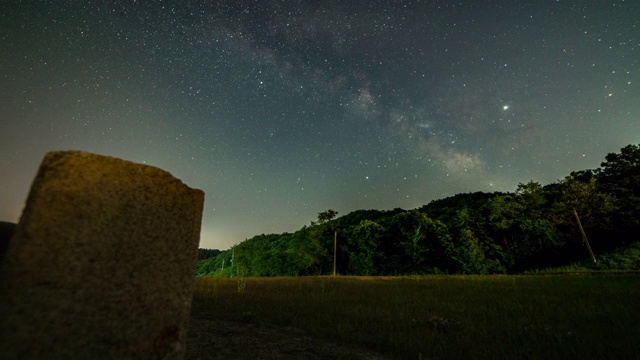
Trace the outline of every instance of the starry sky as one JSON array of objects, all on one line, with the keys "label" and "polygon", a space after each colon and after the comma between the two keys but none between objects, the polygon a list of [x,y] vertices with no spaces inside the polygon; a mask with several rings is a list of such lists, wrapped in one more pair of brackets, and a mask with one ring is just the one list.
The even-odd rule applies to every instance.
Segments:
[{"label": "starry sky", "polygon": [[358,209],[411,209],[457,193],[481,191],[514,191],[520,182],[553,183],[573,171],[598,167],[606,154],[640,142],[640,1],[474,1],[271,1],[134,1],[15,1],[0,1],[0,220],[17,222],[43,154],[53,150],[82,150],[157,166],[206,193],[200,247],[224,249],[260,233],[292,232],[316,219],[318,213],[331,208],[343,215]]}]

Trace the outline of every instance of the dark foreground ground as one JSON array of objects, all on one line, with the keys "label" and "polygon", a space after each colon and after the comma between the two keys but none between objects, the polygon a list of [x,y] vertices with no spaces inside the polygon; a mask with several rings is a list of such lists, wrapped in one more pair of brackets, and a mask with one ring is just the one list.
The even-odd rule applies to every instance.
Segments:
[{"label": "dark foreground ground", "polygon": [[188,359],[460,359],[472,357],[476,359],[640,359],[640,273],[620,273],[544,275],[369,277],[230,278],[196,278],[187,351]]},{"label": "dark foreground ground", "polygon": [[235,322],[205,319],[192,317],[190,321],[186,360],[222,359],[260,360],[282,359],[286,360],[301,359],[320,360],[329,359],[349,359],[353,360],[362,359],[384,359],[384,357],[364,349],[353,347],[347,347],[312,338],[300,330],[289,328],[279,328]]}]

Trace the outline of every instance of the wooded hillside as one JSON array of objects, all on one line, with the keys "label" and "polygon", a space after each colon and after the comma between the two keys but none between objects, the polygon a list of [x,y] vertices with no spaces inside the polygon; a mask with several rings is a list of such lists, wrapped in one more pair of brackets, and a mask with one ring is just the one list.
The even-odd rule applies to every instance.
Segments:
[{"label": "wooded hillside", "polygon": [[[600,254],[638,242],[640,227],[640,145],[627,145],[618,153],[608,154],[599,168],[574,172],[558,182],[546,185],[531,181],[519,184],[513,193],[468,193],[437,200],[414,210],[359,210],[337,218],[337,212],[330,210],[319,213],[318,220],[293,233],[258,235],[222,252],[210,251],[211,256],[198,261],[197,275],[246,276],[286,276],[331,274],[333,270],[334,237],[337,233],[336,271],[341,274],[364,275],[438,274],[478,274],[511,273],[562,265],[577,261],[593,261],[577,221],[582,225],[595,258]],[[611,267],[640,268],[640,259],[627,259],[624,265],[594,263],[594,267]]]}]

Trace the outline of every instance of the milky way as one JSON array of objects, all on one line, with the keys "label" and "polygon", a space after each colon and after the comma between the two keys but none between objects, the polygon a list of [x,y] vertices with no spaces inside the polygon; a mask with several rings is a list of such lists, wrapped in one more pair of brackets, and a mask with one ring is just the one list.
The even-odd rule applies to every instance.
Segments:
[{"label": "milky way", "polygon": [[640,140],[640,1],[534,1],[467,1],[154,1],[2,1],[0,9],[0,220],[17,222],[38,165],[47,150],[78,149],[158,166],[206,193],[201,247],[225,249],[253,235],[297,230],[328,208],[344,214],[357,209],[411,209],[460,192],[513,191],[519,182],[553,183],[574,170],[597,167],[607,154]]}]

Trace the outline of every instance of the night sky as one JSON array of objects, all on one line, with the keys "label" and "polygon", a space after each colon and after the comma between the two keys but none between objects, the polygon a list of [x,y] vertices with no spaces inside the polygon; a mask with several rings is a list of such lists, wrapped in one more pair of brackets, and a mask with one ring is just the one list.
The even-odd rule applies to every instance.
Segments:
[{"label": "night sky", "polygon": [[533,180],[546,185],[563,178],[572,171],[598,167],[606,154],[640,142],[640,1],[181,1],[58,1],[0,1],[0,220],[17,222],[36,171],[45,153],[54,150],[82,150],[158,166],[206,194],[200,247],[224,249],[260,233],[292,232],[316,219],[319,212],[332,208],[342,216],[356,209],[411,209],[454,194],[479,191],[514,191],[518,183]]}]

